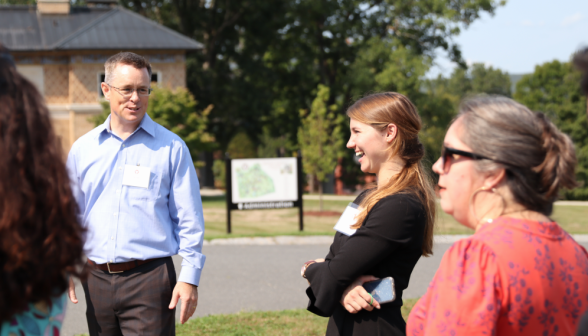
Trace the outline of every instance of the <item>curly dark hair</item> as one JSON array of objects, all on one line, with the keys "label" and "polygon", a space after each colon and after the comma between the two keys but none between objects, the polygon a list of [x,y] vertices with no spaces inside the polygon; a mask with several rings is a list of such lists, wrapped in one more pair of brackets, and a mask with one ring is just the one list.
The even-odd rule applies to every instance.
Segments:
[{"label": "curly dark hair", "polygon": [[77,207],[71,190],[61,147],[51,125],[49,114],[42,97],[33,84],[18,73],[7,51],[0,46],[0,121],[0,322],[8,320],[15,314],[24,311],[29,303],[50,302],[51,298],[64,292],[68,287],[68,275],[82,276],[83,232],[76,215]]}]

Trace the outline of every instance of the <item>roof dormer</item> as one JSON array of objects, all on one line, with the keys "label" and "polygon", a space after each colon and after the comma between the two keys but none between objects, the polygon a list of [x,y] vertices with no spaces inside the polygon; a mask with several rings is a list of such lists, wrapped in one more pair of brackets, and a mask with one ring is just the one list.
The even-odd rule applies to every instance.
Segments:
[{"label": "roof dormer", "polygon": [[37,11],[41,14],[64,14],[66,15],[70,13],[70,0],[37,0]]}]

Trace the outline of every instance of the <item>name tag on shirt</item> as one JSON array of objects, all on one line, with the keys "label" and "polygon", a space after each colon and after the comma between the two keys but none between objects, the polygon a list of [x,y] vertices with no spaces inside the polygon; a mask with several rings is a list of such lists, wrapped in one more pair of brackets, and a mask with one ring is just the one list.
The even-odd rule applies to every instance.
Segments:
[{"label": "name tag on shirt", "polygon": [[145,167],[129,165],[125,165],[125,168],[123,174],[123,178],[122,185],[132,186],[136,187],[147,188],[149,187],[150,177],[150,167]]},{"label": "name tag on shirt", "polygon": [[350,227],[356,223],[356,216],[360,213],[360,209],[358,209],[358,205],[354,203],[349,203],[345,210],[334,227],[335,230],[344,234],[348,236],[352,236],[357,230]]}]

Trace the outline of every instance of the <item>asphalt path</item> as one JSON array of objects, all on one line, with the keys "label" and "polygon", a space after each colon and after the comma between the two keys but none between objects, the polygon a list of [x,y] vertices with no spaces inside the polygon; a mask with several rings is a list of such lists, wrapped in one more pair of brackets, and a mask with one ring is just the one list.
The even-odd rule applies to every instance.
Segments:
[{"label": "asphalt path", "polygon": [[[260,311],[305,308],[308,302],[305,292],[307,285],[306,281],[300,277],[300,267],[307,260],[325,257],[328,251],[328,245],[271,245],[267,246],[253,245],[204,245],[203,252],[207,257],[200,284],[198,308],[194,317],[199,317],[216,314],[226,314],[244,311]],[[403,298],[417,298],[424,294],[438,267],[443,255],[452,243],[435,243],[434,256],[419,259],[411,278],[409,286],[404,292]],[[85,315],[86,306],[82,288],[78,283],[76,291],[80,302],[76,305],[69,302],[65,319],[62,329],[62,335],[70,336],[88,332]],[[174,261],[177,273],[180,269],[181,257],[175,256]],[[176,309],[176,321],[179,321],[179,309]],[[582,245],[588,248],[588,243],[582,241]]]},{"label": "asphalt path", "polygon": [[[228,314],[243,311],[260,311],[305,308],[308,302],[305,292],[307,285],[306,281],[300,277],[300,267],[307,260],[321,258],[327,254],[329,245],[272,245],[268,246],[252,245],[211,245],[203,247],[203,252],[207,257],[199,288],[199,302],[195,317],[199,317],[216,314]],[[414,271],[408,288],[404,293],[404,298],[412,298],[422,296],[431,280],[443,254],[451,244],[436,244],[433,257],[421,258]],[[76,304],[68,303],[66,316],[62,329],[62,335],[76,335],[88,332],[85,315],[86,303],[81,285],[77,283],[76,292],[80,302]],[[181,257],[175,255],[174,260],[177,273],[180,269]],[[179,309],[176,309],[176,321],[179,321]]]}]

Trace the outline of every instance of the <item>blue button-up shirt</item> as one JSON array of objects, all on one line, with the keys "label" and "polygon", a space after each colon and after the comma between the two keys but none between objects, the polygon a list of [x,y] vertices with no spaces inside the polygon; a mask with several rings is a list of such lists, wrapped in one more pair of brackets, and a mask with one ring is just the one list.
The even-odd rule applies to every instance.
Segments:
[{"label": "blue button-up shirt", "polygon": [[[178,281],[198,285],[206,256],[201,254],[204,230],[203,212],[197,175],[187,146],[178,136],[156,123],[146,114],[135,132],[124,141],[110,130],[110,115],[105,123],[81,137],[74,143],[67,160],[74,196],[78,204],[80,221],[87,230],[84,249],[87,257],[98,264],[123,262],[172,256],[178,254],[183,257],[182,267]],[[123,185],[123,174],[125,165],[148,167],[150,171],[149,187],[145,188]]]}]

